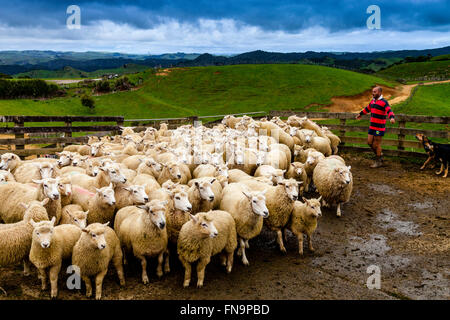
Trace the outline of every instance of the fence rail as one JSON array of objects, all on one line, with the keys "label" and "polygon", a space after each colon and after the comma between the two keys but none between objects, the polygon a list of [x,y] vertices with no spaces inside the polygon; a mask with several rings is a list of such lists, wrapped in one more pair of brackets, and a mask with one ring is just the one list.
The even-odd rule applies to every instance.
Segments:
[{"label": "fence rail", "polygon": [[[166,122],[171,129],[184,124],[195,124],[199,121],[205,120],[204,125],[211,127],[220,122],[224,115],[212,115],[210,116],[193,116],[178,118],[132,119],[124,119],[123,117],[107,116],[0,116],[0,124],[5,122],[7,126],[0,126],[0,134],[9,135],[14,135],[14,138],[0,138],[0,145],[6,145],[7,149],[0,150],[0,154],[12,151],[22,157],[33,155],[46,154],[62,151],[65,144],[86,143],[90,135],[118,134],[125,121],[135,127],[135,131],[144,131],[149,125],[158,128],[162,122]],[[383,151],[386,155],[405,156],[423,156],[423,153],[405,151],[405,148],[414,148],[421,149],[422,145],[418,141],[406,140],[406,137],[418,133],[422,133],[432,138],[450,139],[450,130],[426,130],[406,128],[406,123],[410,122],[417,123],[428,123],[449,125],[450,117],[440,117],[396,114],[396,119],[400,126],[387,128],[388,133],[397,135],[397,139],[383,139],[383,145],[398,147],[397,150],[387,150]],[[247,113],[233,114],[237,116],[246,114],[256,119],[266,116],[286,118],[293,115],[318,120],[331,119],[338,119],[340,124],[326,124],[328,128],[335,131],[342,140],[341,148],[346,149],[352,148],[361,151],[367,151],[367,148],[348,146],[348,144],[366,144],[366,138],[361,137],[347,136],[346,132],[367,132],[367,126],[360,126],[348,125],[347,120],[355,120],[355,113],[304,112],[290,111],[272,111],[268,112],[261,111]],[[43,122],[61,122],[65,125],[56,126],[24,126],[28,122],[36,123]],[[89,133],[86,135],[72,138],[72,133]],[[115,124],[99,125],[98,122],[115,122]],[[25,148],[26,145],[32,147],[37,145],[47,145],[34,148]],[[49,133],[63,136],[46,137]],[[368,119],[368,115],[364,115],[362,119]],[[76,122],[76,126],[71,125]]]}]

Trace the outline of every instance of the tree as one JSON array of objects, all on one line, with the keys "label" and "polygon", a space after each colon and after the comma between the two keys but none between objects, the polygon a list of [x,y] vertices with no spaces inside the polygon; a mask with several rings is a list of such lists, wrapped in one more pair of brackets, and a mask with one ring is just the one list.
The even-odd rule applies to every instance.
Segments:
[{"label": "tree", "polygon": [[95,102],[93,98],[92,97],[85,94],[81,97],[81,104],[86,107],[87,107],[92,111],[94,110],[95,106]]}]

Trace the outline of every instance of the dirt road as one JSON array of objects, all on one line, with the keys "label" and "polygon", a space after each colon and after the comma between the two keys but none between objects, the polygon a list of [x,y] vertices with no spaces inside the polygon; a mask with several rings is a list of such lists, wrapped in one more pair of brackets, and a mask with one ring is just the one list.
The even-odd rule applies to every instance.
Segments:
[{"label": "dirt road", "polygon": [[[140,264],[135,261],[125,269],[127,281],[125,289],[119,287],[117,278],[111,267],[104,283],[103,290],[105,299],[399,299],[450,299],[450,292],[450,239],[449,235],[450,179],[435,176],[432,170],[420,171],[417,165],[389,162],[386,167],[375,171],[369,168],[370,160],[347,153],[344,157],[351,166],[354,178],[354,191],[351,201],[343,207],[343,216],[338,218],[328,209],[323,211],[314,240],[316,252],[311,254],[306,247],[304,257],[298,257],[296,240],[291,234],[287,246],[288,252],[285,256],[279,252],[272,233],[266,230],[257,238],[251,241],[248,253],[250,267],[244,267],[236,256],[233,272],[228,275],[222,269],[217,258],[213,258],[206,270],[205,287],[197,290],[194,286],[182,289],[183,269],[172,249],[171,273],[158,280],[155,275],[155,260],[150,263],[150,284],[146,286],[140,282]],[[0,291],[0,298],[25,299],[48,299],[50,292],[41,292],[39,282],[35,274],[29,278],[22,276],[20,266],[0,269],[0,285],[9,293],[6,298]],[[67,275],[62,270],[60,278],[60,299],[85,299],[83,290],[68,290],[65,286]],[[367,267],[376,264],[381,270],[381,289],[367,289],[366,284],[368,276]],[[196,282],[195,271],[192,282]]]},{"label": "dirt road", "polygon": [[[358,112],[364,107],[365,107],[372,98],[371,89],[359,94],[354,96],[344,97],[336,97],[332,98],[332,104],[328,106],[329,112]],[[411,95],[412,89],[419,84],[411,84],[409,85],[401,85],[394,88],[390,88],[385,86],[381,86],[383,89],[383,96],[388,100],[390,105],[394,105],[402,102],[406,100]],[[450,80],[443,81],[427,82],[423,85],[430,85],[435,84],[446,83],[450,82]]]}]

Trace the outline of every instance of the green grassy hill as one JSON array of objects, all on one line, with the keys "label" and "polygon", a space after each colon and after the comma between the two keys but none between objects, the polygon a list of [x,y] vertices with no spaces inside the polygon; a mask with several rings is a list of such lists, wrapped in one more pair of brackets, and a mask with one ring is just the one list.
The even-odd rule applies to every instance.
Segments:
[{"label": "green grassy hill", "polygon": [[[166,76],[157,76],[152,69],[129,77],[132,79],[137,76],[144,78],[144,85],[138,90],[103,95],[94,97],[96,105],[95,115],[122,115],[127,118],[175,117],[193,115],[207,115],[283,109],[301,110],[310,105],[328,105],[334,96],[354,95],[369,89],[376,84],[392,85],[392,83],[377,77],[333,68],[308,65],[271,65],[243,65],[216,67],[202,67],[174,69]],[[78,96],[43,100],[22,99],[18,100],[0,100],[0,115],[6,115],[93,115],[82,105]],[[308,110],[316,110],[320,108],[316,106]]]},{"label": "green grassy hill", "polygon": [[407,81],[411,81],[432,80],[432,78],[439,78],[442,80],[450,78],[450,60],[445,60],[443,61],[434,61],[418,62],[404,63],[399,65],[395,65],[384,70],[377,72],[376,75],[390,79],[403,79]]}]

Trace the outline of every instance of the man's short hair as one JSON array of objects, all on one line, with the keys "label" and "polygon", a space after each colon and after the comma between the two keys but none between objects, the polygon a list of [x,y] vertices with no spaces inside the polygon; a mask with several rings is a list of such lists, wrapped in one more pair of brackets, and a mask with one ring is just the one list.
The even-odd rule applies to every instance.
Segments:
[{"label": "man's short hair", "polygon": [[381,94],[382,90],[382,87],[378,86],[374,87],[374,89],[377,89]]}]

